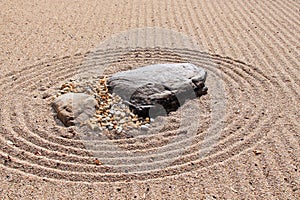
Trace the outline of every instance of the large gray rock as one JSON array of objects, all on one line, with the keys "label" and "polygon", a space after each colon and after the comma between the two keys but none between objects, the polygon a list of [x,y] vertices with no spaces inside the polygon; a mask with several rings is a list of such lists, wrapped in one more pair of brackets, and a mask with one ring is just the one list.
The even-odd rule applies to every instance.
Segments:
[{"label": "large gray rock", "polygon": [[121,96],[129,105],[134,111],[137,114],[144,117],[149,116],[149,112],[151,113],[151,117],[155,117],[162,114],[177,110],[187,99],[191,99],[198,97],[207,93],[207,88],[205,85],[205,81],[208,73],[203,69],[189,63],[179,63],[177,64],[161,64],[151,65],[132,70],[117,73],[111,76],[107,81],[109,91]]},{"label": "large gray rock", "polygon": [[54,101],[52,105],[56,112],[57,112],[57,116],[60,121],[66,126],[72,126],[78,124],[83,123],[90,118],[95,114],[95,107],[97,103],[93,96],[88,95],[83,93],[68,93],[59,97]]}]

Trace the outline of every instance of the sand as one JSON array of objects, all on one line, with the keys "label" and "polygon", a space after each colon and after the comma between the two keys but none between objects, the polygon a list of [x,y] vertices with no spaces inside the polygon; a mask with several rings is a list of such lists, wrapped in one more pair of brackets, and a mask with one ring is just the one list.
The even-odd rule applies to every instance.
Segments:
[{"label": "sand", "polygon": [[[291,0],[283,1],[240,1],[236,0],[220,1],[201,0],[197,1],[170,0],[86,1],[52,1],[44,2],[11,0],[0,2],[0,126],[0,199],[300,199],[300,150],[299,106],[300,102],[300,53],[299,40],[300,2]],[[86,144],[76,129],[66,128],[57,124],[50,106],[51,97],[66,80],[79,76],[97,65],[107,74],[159,62],[191,62],[203,67],[208,71],[209,94],[184,105],[182,110],[165,119],[162,128],[153,134],[130,139],[108,140],[100,147]],[[103,164],[95,163],[96,157]]]}]

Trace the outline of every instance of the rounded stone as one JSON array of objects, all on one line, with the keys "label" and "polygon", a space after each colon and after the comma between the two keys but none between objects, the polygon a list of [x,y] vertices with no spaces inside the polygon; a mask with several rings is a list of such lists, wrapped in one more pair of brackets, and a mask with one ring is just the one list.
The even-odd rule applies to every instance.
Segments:
[{"label": "rounded stone", "polygon": [[150,128],[146,125],[143,125],[140,127],[142,131],[148,131],[149,129]]}]

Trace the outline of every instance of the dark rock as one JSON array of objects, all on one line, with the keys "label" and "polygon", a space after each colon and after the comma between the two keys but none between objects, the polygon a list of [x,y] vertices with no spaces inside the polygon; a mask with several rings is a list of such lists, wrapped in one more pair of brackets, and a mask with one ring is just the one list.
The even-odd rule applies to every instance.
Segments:
[{"label": "dark rock", "polygon": [[62,122],[65,126],[74,126],[72,125],[83,123],[94,115],[95,111],[95,107],[97,103],[93,96],[88,95],[83,93],[68,93],[59,97],[54,101],[52,105],[56,112],[57,112],[57,116]]},{"label": "dark rock", "polygon": [[180,63],[176,64],[163,64],[151,65],[128,71],[120,72],[113,75],[106,81],[110,92],[112,92],[122,97],[128,104],[133,111],[140,116],[144,117],[148,117],[150,112],[152,116],[150,117],[154,117],[177,110],[187,99],[191,99],[198,97],[207,93],[207,88],[205,85],[205,81],[208,73],[203,69],[189,63]]}]

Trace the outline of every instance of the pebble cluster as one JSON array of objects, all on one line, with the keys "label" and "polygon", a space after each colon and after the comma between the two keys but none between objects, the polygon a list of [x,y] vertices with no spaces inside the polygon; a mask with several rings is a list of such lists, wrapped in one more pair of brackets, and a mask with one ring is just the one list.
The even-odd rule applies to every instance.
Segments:
[{"label": "pebble cluster", "polygon": [[70,82],[66,83],[62,84],[62,85],[60,89],[60,93],[63,94],[70,92],[76,92],[76,86],[74,82]]},{"label": "pebble cluster", "polygon": [[96,114],[95,115],[96,121],[100,127],[106,128],[111,131],[112,130],[116,130],[116,133],[120,133],[125,130],[126,131],[133,129],[141,128],[141,130],[148,130],[150,125],[150,118],[141,118],[134,114],[118,95],[112,94],[109,93],[106,83],[106,77],[105,77],[100,80],[97,89],[96,93],[94,95],[98,103],[96,110]]},{"label": "pebble cluster", "polygon": [[[150,127],[150,123],[153,122],[153,119],[140,117],[133,113],[129,108],[123,101],[121,97],[113,93],[114,94],[108,93],[107,81],[107,77],[102,77],[99,81],[95,88],[94,85],[90,91],[86,91],[84,92],[91,94],[91,91],[94,96],[97,101],[96,112],[93,118],[90,119],[89,124],[92,130],[96,129],[112,131],[117,134],[121,134],[125,131],[136,129],[136,130],[147,131]],[[74,80],[63,84],[60,89],[60,94],[64,94],[70,92],[82,92],[79,84]]]}]

